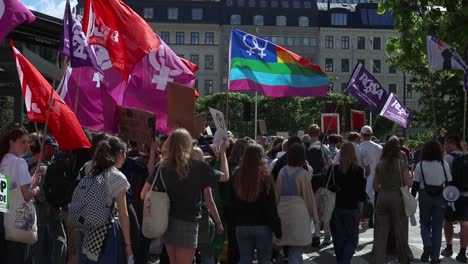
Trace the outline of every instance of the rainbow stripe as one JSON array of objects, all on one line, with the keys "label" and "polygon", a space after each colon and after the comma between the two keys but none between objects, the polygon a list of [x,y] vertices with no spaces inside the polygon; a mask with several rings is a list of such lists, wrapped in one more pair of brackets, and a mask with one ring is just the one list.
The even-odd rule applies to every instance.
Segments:
[{"label": "rainbow stripe", "polygon": [[296,96],[303,97],[311,96],[320,97],[326,96],[329,88],[330,78],[322,71],[320,67],[290,51],[267,40],[238,30],[233,29],[231,34],[230,55],[230,64],[229,91],[256,91],[264,95],[272,97],[292,97]]}]

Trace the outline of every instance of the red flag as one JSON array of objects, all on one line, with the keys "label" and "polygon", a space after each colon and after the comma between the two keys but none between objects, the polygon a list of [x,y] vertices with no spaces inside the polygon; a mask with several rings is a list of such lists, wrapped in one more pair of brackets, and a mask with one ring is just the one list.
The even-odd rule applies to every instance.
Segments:
[{"label": "red flag", "polygon": [[33,122],[45,122],[47,113],[49,100],[51,91],[53,92],[48,126],[59,144],[62,150],[70,150],[82,148],[90,148],[91,144],[86,136],[75,115],[51,86],[48,82],[39,72],[14,46],[12,42],[10,42],[13,52],[22,89],[22,93],[25,99],[25,103],[29,120]]},{"label": "red flag", "polygon": [[108,50],[112,63],[113,67],[123,72],[125,81],[128,81],[128,77],[135,65],[146,55],[152,51],[159,49],[160,43],[158,39],[149,24],[121,0],[85,0],[85,6],[83,22],[83,30],[88,38],[90,44],[95,44],[103,46]]},{"label": "red flag", "polygon": [[188,60],[184,58],[180,57],[179,58],[194,74],[197,70],[198,72],[199,66]]},{"label": "red flag", "polygon": [[340,134],[340,123],[339,114],[337,113],[322,113],[321,116],[321,132],[324,133],[328,134],[335,133]]},{"label": "red flag", "polygon": [[356,131],[360,130],[364,125],[365,127],[365,112],[352,109],[351,110],[351,129],[352,131]]}]

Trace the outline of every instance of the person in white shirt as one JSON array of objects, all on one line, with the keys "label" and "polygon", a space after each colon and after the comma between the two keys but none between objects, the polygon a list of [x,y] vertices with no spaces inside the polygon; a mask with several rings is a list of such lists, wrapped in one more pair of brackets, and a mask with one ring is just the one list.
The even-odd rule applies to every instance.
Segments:
[{"label": "person in white shirt", "polygon": [[375,194],[372,183],[373,183],[375,174],[375,169],[380,160],[381,155],[382,151],[382,146],[372,141],[371,139],[373,135],[373,129],[369,126],[365,126],[361,128],[361,142],[359,146],[362,152],[369,160],[370,168],[370,172],[367,177],[366,191],[369,197],[372,204],[375,205]]},{"label": "person in white shirt", "polygon": [[439,258],[441,246],[442,236],[443,221],[447,203],[443,196],[443,189],[448,183],[452,181],[452,177],[448,163],[443,160],[443,155],[441,145],[435,141],[430,141],[424,144],[422,151],[421,160],[415,167],[413,182],[414,182],[412,191],[413,195],[419,188],[419,207],[421,230],[421,235],[424,246],[424,251],[421,257],[421,262],[428,262],[430,255],[431,263],[440,263]]}]

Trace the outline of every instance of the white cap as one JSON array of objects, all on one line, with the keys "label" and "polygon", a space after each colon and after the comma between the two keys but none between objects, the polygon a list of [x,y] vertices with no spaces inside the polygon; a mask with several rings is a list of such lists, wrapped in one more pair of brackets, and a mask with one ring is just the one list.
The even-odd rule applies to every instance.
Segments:
[{"label": "white cap", "polygon": [[371,127],[366,125],[367,126],[363,126],[361,129],[361,132],[359,133],[364,134],[373,134],[373,131]]}]

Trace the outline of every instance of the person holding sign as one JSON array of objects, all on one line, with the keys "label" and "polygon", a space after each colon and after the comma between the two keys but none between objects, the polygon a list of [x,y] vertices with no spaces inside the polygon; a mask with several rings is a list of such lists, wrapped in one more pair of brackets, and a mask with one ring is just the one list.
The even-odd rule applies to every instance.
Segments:
[{"label": "person holding sign", "polygon": [[[9,187],[10,195],[10,207],[8,212],[1,214],[0,233],[0,251],[3,252],[2,257],[2,262],[7,264],[16,263],[21,260],[28,259],[28,246],[37,240],[37,230],[35,210],[31,200],[39,193],[40,173],[37,171],[31,178],[26,161],[22,158],[29,150],[29,142],[28,131],[22,128],[15,128],[0,138],[0,173],[9,176],[11,183]],[[16,222],[21,221],[23,224],[19,228]]]}]

